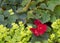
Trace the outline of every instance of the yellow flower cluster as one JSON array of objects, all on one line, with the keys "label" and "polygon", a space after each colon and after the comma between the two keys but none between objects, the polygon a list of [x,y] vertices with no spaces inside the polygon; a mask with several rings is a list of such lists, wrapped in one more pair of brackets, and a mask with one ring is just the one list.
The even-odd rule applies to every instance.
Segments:
[{"label": "yellow flower cluster", "polygon": [[29,27],[29,24],[26,28],[24,25],[22,21],[20,22],[18,23],[20,24],[12,23],[12,28],[8,28],[3,26],[4,25],[0,25],[0,42],[3,43],[1,42],[6,43],[28,43],[28,42],[32,35],[31,31],[28,29],[32,28],[31,24]]},{"label": "yellow flower cluster", "polygon": [[48,40],[49,43],[56,43],[56,42],[60,43],[60,19],[58,19],[54,22],[53,22],[51,26],[52,26],[52,34],[51,34],[49,39]]},{"label": "yellow flower cluster", "polygon": [[52,33],[50,36],[50,37],[52,41],[55,37],[55,34]]},{"label": "yellow flower cluster", "polygon": [[51,26],[55,29],[56,29],[60,28],[60,19],[59,19],[54,22],[53,23]]},{"label": "yellow flower cluster", "polygon": [[0,25],[0,39],[1,39],[6,36],[7,36],[7,33],[8,29],[5,29],[7,28],[2,25]]},{"label": "yellow flower cluster", "polygon": [[8,11],[10,14],[11,15],[15,14],[14,13],[12,9],[8,10]]}]

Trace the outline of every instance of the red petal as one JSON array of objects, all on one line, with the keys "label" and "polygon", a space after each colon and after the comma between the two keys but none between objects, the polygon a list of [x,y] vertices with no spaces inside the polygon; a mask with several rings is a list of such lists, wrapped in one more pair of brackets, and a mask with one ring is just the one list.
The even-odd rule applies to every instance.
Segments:
[{"label": "red petal", "polygon": [[37,29],[40,35],[42,35],[46,32],[47,28],[47,25],[43,24],[41,24],[37,26]]},{"label": "red petal", "polygon": [[35,36],[39,36],[39,34],[37,30],[37,29],[32,28],[30,29]]},{"label": "red petal", "polygon": [[36,19],[34,22],[34,23],[36,26],[40,24],[42,24],[40,20]]}]

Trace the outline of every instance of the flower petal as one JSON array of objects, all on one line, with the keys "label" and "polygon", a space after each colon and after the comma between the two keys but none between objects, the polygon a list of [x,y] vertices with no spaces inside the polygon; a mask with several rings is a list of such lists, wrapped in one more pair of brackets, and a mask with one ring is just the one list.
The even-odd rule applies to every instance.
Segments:
[{"label": "flower petal", "polygon": [[30,29],[35,36],[39,36],[39,34],[37,30],[37,29],[32,28]]},{"label": "flower petal", "polygon": [[37,29],[40,35],[42,35],[46,32],[47,28],[47,25],[43,24],[39,24],[41,25],[38,25]]},{"label": "flower petal", "polygon": [[34,22],[34,23],[36,26],[40,24],[42,24],[41,21],[36,19]]}]

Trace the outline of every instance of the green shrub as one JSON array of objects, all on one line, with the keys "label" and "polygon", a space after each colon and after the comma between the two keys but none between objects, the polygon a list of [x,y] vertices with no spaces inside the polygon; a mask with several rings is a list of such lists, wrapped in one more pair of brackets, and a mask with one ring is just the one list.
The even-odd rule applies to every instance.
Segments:
[{"label": "green shrub", "polygon": [[12,23],[12,27],[10,28],[5,27],[2,25],[0,25],[0,43],[28,43],[32,35],[31,31],[29,29],[33,27],[31,26],[27,26],[26,28],[22,22],[19,22],[19,27],[16,23]]},{"label": "green shrub", "polygon": [[51,25],[53,29],[52,30],[52,35],[51,33],[49,40],[48,38],[49,43],[60,43],[60,19],[56,20],[56,21],[51,24],[53,25]]}]

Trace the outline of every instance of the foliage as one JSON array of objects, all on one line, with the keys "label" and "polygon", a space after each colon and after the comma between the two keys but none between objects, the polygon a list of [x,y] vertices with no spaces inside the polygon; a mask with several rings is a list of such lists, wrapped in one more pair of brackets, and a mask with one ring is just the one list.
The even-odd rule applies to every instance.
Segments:
[{"label": "foliage", "polygon": [[50,38],[48,40],[49,43],[60,43],[60,19],[56,20],[55,22],[53,22],[51,26],[52,26],[53,30],[52,29],[52,34],[50,34]]},{"label": "foliage", "polygon": [[[43,23],[49,22],[50,21],[51,22],[55,21],[57,18],[60,18],[58,17],[59,15],[57,11],[60,11],[60,10],[58,10],[60,7],[59,7],[60,6],[60,0],[57,1],[57,0],[0,0],[0,15],[1,17],[0,17],[0,24],[4,24],[4,25],[11,24],[12,22],[17,22],[22,20],[24,23],[27,23],[27,22],[30,23],[31,22],[31,19],[40,19]],[[13,10],[10,13],[9,10]],[[57,17],[56,14],[58,14]],[[57,8],[55,9],[55,7]],[[59,5],[59,6],[56,5]],[[50,10],[52,10],[50,11]],[[14,14],[12,15],[12,14]],[[57,7],[56,6],[57,6]],[[58,7],[59,7],[59,8]],[[53,11],[52,11],[53,10]],[[53,16],[52,16],[53,15]],[[1,18],[2,18],[2,19]]]},{"label": "foliage", "polygon": [[[12,28],[11,27],[11,23],[13,23],[13,22],[17,24],[19,23],[17,22],[22,21],[25,25],[24,26],[28,25],[26,24],[30,24],[35,28],[36,27],[33,23],[34,20],[37,19],[41,21],[43,25],[44,24],[47,24],[48,28],[46,33],[44,35],[37,37],[36,38],[33,34],[31,39],[30,42],[32,43],[36,43],[34,42],[39,43],[41,40],[41,43],[49,43],[47,41],[49,34],[51,34],[52,29],[51,28],[51,23],[55,21],[60,18],[60,0],[0,0],[0,24],[4,25],[6,28]],[[8,36],[9,38],[11,37],[9,36]],[[19,26],[20,25],[18,25],[18,26]],[[3,29],[4,31],[4,28]],[[10,30],[11,29],[9,29],[9,30]],[[17,28],[17,30],[18,30],[18,29]],[[6,31],[7,31],[7,30],[6,29]],[[53,35],[53,34],[52,33],[52,35]],[[43,42],[43,40],[44,40],[44,41]],[[3,42],[2,41],[2,43],[3,43]],[[8,43],[8,42],[7,41],[7,43]]]},{"label": "foliage", "polygon": [[14,23],[12,23],[12,27],[10,28],[8,28],[2,25],[0,25],[0,43],[28,43],[28,42],[30,39],[32,35],[31,31],[29,29],[33,27],[31,26],[29,26],[25,27],[23,23],[20,21],[19,23],[19,27],[18,24]]},{"label": "foliage", "polygon": [[47,30],[47,25],[46,24],[42,24],[41,21],[37,20],[35,20],[34,23],[36,26],[36,28],[32,28],[30,29],[35,36],[40,36],[44,34]]}]

